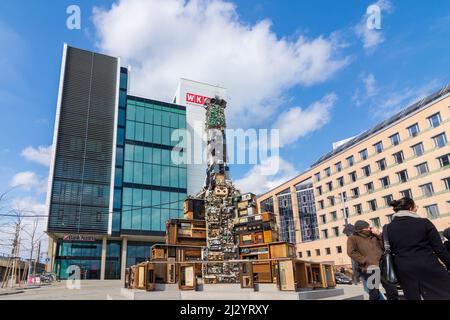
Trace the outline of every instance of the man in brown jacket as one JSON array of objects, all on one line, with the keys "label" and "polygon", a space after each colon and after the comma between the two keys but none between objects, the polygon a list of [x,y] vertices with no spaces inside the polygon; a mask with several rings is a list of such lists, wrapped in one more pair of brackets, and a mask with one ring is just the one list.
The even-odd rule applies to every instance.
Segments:
[{"label": "man in brown jacket", "polygon": [[[380,260],[383,253],[383,243],[380,234],[374,231],[366,221],[360,220],[355,223],[355,233],[347,238],[347,253],[349,257],[356,261],[362,271],[362,276],[366,282],[373,273],[368,271],[368,267],[379,267]],[[381,283],[386,291],[387,300],[398,300],[398,292],[395,286],[388,283],[381,278]],[[370,300],[379,300],[379,288],[374,287],[372,283],[367,283],[368,287]]]}]

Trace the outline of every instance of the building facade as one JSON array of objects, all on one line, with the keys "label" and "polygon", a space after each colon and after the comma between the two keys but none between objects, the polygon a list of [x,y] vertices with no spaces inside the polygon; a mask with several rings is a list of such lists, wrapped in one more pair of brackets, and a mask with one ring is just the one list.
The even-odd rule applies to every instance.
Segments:
[{"label": "building facade", "polygon": [[[272,204],[274,213],[278,215],[282,228],[294,230],[295,238],[288,239],[297,245],[297,253],[299,258],[317,261],[332,262],[339,266],[350,266],[350,261],[346,252],[346,237],[342,232],[344,225],[361,219],[367,221],[375,228],[381,229],[383,225],[391,222],[393,211],[389,205],[392,200],[407,196],[413,198],[419,206],[419,215],[429,218],[441,232],[450,226],[450,146],[448,140],[450,136],[450,85],[438,92],[418,102],[373,128],[339,145],[332,151],[324,155],[306,171],[293,179],[259,197],[258,202],[261,210],[265,210],[268,203]],[[293,217],[287,221],[284,217],[286,209]],[[310,189],[310,197],[306,196],[302,190]],[[305,208],[309,212],[315,211],[315,217],[311,214],[305,215]],[[292,226],[284,227],[285,221],[292,222]]]},{"label": "building facade", "polygon": [[[190,149],[179,133],[187,129],[191,122],[204,121],[204,109],[199,106],[195,109],[187,108],[187,104],[170,103],[134,96],[129,93],[129,70],[120,66],[120,59],[75,48],[65,45],[63,54],[47,198],[49,249],[50,262],[47,268],[63,279],[73,272],[79,272],[82,279],[123,279],[125,268],[149,258],[151,245],[164,242],[167,219],[183,217],[183,203],[188,194],[196,194],[203,186],[204,181],[188,179],[188,172],[198,170],[186,161],[186,151]],[[189,87],[189,94],[202,95],[208,94],[207,85],[203,85],[203,90],[199,91]]]}]

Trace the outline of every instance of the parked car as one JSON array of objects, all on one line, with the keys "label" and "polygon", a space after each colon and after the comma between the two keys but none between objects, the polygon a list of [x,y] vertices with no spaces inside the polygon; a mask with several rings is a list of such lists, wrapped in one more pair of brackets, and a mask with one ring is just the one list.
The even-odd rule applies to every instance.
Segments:
[{"label": "parked car", "polygon": [[352,284],[352,279],[344,274],[339,272],[336,272],[335,274],[335,278],[336,284]]}]

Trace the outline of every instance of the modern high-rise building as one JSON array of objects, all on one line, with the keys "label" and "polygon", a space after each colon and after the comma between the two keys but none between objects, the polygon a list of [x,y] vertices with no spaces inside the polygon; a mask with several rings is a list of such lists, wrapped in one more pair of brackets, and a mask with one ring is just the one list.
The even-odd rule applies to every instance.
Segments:
[{"label": "modern high-rise building", "polygon": [[346,252],[346,236],[342,233],[344,225],[361,219],[380,229],[392,220],[393,210],[389,205],[392,200],[407,197],[413,198],[419,206],[419,215],[429,218],[441,232],[450,226],[450,144],[448,140],[450,136],[450,84],[441,90],[419,101],[374,127],[349,140],[335,144],[333,150],[323,156],[307,170],[289,181],[258,197],[260,211],[273,211],[278,217],[282,239],[296,244],[298,257],[302,259],[334,263],[338,266],[350,266],[350,260]]},{"label": "modern high-rise building", "polygon": [[[175,103],[168,103],[129,95],[129,69],[121,67],[120,59],[64,45],[47,197],[49,248],[50,261],[48,270],[54,272],[62,279],[67,278],[68,274],[78,267],[82,279],[122,279],[126,267],[148,259],[152,244],[164,242],[167,219],[182,217],[183,202],[187,195],[193,195],[202,189],[206,175],[206,162],[195,165],[185,160],[191,149],[182,138],[178,138],[174,131],[189,129],[196,122],[203,123],[205,111],[200,100],[192,100],[191,96],[206,97],[225,94],[224,89],[202,84],[200,89],[189,85],[193,81],[181,80]],[[196,179],[188,178],[191,172]],[[205,168],[201,173],[199,167]]]}]

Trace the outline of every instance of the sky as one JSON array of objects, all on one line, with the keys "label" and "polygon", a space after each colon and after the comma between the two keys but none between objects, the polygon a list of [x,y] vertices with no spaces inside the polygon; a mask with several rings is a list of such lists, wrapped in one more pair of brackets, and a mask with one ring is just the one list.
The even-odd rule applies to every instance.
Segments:
[{"label": "sky", "polygon": [[[333,142],[357,135],[410,104],[450,83],[450,20],[450,2],[446,0],[418,1],[398,0],[296,1],[242,0],[238,1],[125,0],[65,1],[14,0],[0,2],[0,67],[3,72],[0,82],[0,171],[0,193],[8,192],[0,204],[0,209],[13,208],[43,213],[58,87],[63,42],[73,46],[121,57],[124,65],[131,66],[131,93],[155,99],[170,100],[179,78],[184,77],[227,87],[230,100],[227,109],[229,128],[280,129],[280,152],[255,165],[232,165],[232,177],[242,190],[261,193],[304,171],[322,155],[330,150]],[[81,30],[69,30],[66,23],[69,15],[66,8],[75,4],[81,8]],[[374,3],[381,9],[381,29],[368,29],[367,8]],[[280,164],[275,175],[264,175],[264,169],[274,163]],[[0,248],[8,241],[0,236]]]}]

